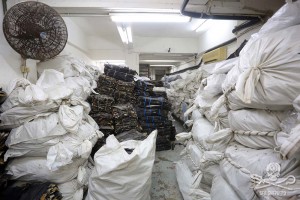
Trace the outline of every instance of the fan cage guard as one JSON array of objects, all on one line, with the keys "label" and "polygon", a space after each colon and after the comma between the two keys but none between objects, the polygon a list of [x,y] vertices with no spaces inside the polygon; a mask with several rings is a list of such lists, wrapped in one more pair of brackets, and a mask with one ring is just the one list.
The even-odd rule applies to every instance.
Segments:
[{"label": "fan cage guard", "polygon": [[61,16],[51,7],[43,3],[32,1],[28,1],[26,2],[22,2],[15,5],[8,10],[3,21],[3,29],[5,37],[11,47],[25,59],[46,60],[52,58],[60,53],[64,48],[67,42],[68,36],[67,26]]}]

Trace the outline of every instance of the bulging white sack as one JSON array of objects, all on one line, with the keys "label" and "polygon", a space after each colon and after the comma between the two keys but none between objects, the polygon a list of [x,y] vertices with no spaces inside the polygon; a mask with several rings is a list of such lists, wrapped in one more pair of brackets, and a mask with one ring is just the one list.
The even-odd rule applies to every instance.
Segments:
[{"label": "bulging white sack", "polygon": [[235,57],[237,58],[231,58],[233,59],[226,60],[219,62],[217,62],[212,72],[214,74],[226,74],[236,65],[239,58],[240,57]]},{"label": "bulging white sack", "polygon": [[291,26],[297,25],[300,24],[300,12],[299,14],[300,6],[300,2],[298,1],[293,2],[291,1],[286,1],[287,3],[278,10],[261,28],[258,33],[252,35],[251,37],[254,39],[261,37],[263,35],[276,32],[287,28]]},{"label": "bulging white sack", "polygon": [[211,191],[211,200],[220,200],[224,199],[233,200],[240,200],[239,196],[238,196],[230,185],[226,182],[221,175],[218,175],[213,178],[213,179]]},{"label": "bulging white sack", "polygon": [[77,177],[78,172],[78,168],[86,163],[88,159],[77,159],[72,163],[68,165],[62,167],[56,171],[51,171],[47,168],[46,164],[47,160],[41,157],[23,157],[21,158],[16,158],[9,162],[6,168],[8,174],[11,175],[13,180],[29,181],[48,182],[59,183],[63,183],[71,180]]},{"label": "bulging white sack", "polygon": [[[96,199],[109,200],[113,199],[118,200],[128,199],[143,200],[150,200],[151,177],[155,156],[155,148],[157,131],[153,131],[144,141],[137,141],[131,140],[119,143],[116,138],[112,135],[107,138],[106,143],[101,149],[97,151],[94,157],[95,163],[95,167],[92,172],[89,182],[89,191],[86,199],[89,200]],[[125,151],[126,148],[134,150],[130,154]]]},{"label": "bulging white sack", "polygon": [[67,87],[64,78],[64,74],[62,74],[62,73],[52,69],[46,69],[48,70],[44,70],[40,77],[37,81],[37,86],[41,87],[47,93],[49,97],[49,99],[56,101],[64,99],[69,99],[73,92],[73,90]]},{"label": "bulging white sack", "polygon": [[3,103],[0,108],[0,111],[3,112],[20,105],[22,106],[26,106],[30,107],[35,105],[37,104],[41,104],[45,103],[48,99],[48,96],[39,86],[31,84],[28,82],[22,80],[18,81],[19,79],[13,81],[12,85],[15,85],[15,87],[9,95],[8,97]]},{"label": "bulging white sack", "polygon": [[245,110],[230,111],[228,116],[230,127],[233,131],[236,131],[234,135],[235,140],[240,143],[246,146],[254,149],[269,148],[273,149],[276,145],[276,135],[281,129],[280,125],[282,120],[283,120],[287,117],[289,112],[275,111],[258,110],[250,109],[243,109]]},{"label": "bulging white sack", "polygon": [[61,105],[63,106],[60,106],[58,114],[61,125],[69,132],[72,133],[76,133],[82,121],[83,115],[83,106],[78,105],[78,106],[71,107],[66,105]]},{"label": "bulging white sack", "polygon": [[39,77],[45,70],[49,69],[53,69],[63,73],[65,78],[69,77],[73,77],[90,74],[86,67],[84,62],[69,55],[59,55],[54,58],[44,61],[38,63],[37,66]]},{"label": "bulging white sack", "polygon": [[45,104],[41,105],[36,105],[32,107],[25,107],[21,106],[15,107],[6,111],[0,115],[0,130],[5,129],[11,129],[16,128],[27,122],[28,122],[42,116],[47,116],[57,111],[60,105],[52,101],[50,101]]},{"label": "bulging white sack", "polygon": [[201,91],[199,91],[199,93],[203,98],[210,99],[218,95],[222,94],[222,84],[224,81],[226,77],[226,75],[224,74],[214,74],[205,79],[206,80],[204,86],[203,90]]},{"label": "bulging white sack", "polygon": [[70,77],[65,79],[65,83],[68,88],[73,90],[73,92],[72,96],[74,96],[81,99],[86,100],[89,95],[90,95],[92,91],[93,85],[86,77],[81,76],[79,77]]},{"label": "bulging white sack", "polygon": [[59,191],[62,195],[64,200],[82,200],[83,198],[83,186],[78,183],[76,179],[74,179],[70,181],[64,183],[58,184]]},{"label": "bulging white sack", "polygon": [[283,177],[287,177],[288,175],[292,175],[298,178],[300,173],[299,160],[296,159],[286,160],[285,161],[281,159],[279,154],[272,149],[266,149],[258,150],[247,148],[243,146],[232,143],[226,150],[225,154],[225,158],[220,163],[220,167],[222,176],[227,182],[236,192],[239,197],[244,200],[253,199],[258,199],[254,191],[252,186],[251,179],[252,175],[264,177],[267,173],[266,168],[271,163],[278,163],[281,168],[279,178]]},{"label": "bulging white sack", "polygon": [[188,166],[181,160],[176,163],[176,176],[180,191],[184,199],[185,200],[210,200],[210,194],[204,191],[201,187],[202,172],[200,170],[198,173],[194,174],[189,170]]},{"label": "bulging white sack", "polygon": [[47,141],[54,138],[55,137],[66,134],[67,132],[60,124],[59,119],[57,113],[53,113],[48,116],[44,117],[40,117],[32,121],[28,122],[21,126],[12,130],[9,135],[5,144],[9,147],[12,147],[17,144],[26,142],[35,140],[33,141],[37,142],[37,140],[42,142]]},{"label": "bulging white sack", "polygon": [[195,121],[191,132],[192,132],[192,136],[193,138],[202,148],[207,149],[208,147],[205,141],[205,139],[211,135],[214,131],[214,126],[205,118],[200,118]]},{"label": "bulging white sack", "polygon": [[264,105],[268,108],[279,106],[287,108],[291,107],[293,100],[299,95],[300,91],[299,77],[300,71],[299,65],[300,63],[300,53],[299,55],[300,37],[299,33],[300,29],[300,25],[297,25],[266,35],[247,45],[249,46],[249,51],[241,52],[239,62],[239,66],[243,71],[238,79],[235,87],[237,96],[245,103],[254,104],[260,104]]}]

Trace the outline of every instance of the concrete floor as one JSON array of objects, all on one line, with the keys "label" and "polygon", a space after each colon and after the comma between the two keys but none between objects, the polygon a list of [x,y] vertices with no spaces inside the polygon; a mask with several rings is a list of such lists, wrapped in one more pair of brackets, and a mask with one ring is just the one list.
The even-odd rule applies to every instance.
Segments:
[{"label": "concrete floor", "polygon": [[[179,154],[184,147],[181,145],[175,145],[174,150],[156,152],[156,157],[152,177],[152,181],[151,200],[184,200],[179,190],[176,178],[175,169],[175,165],[174,161],[179,161]],[[175,121],[174,124],[177,133],[183,132],[184,130],[180,123]]]}]

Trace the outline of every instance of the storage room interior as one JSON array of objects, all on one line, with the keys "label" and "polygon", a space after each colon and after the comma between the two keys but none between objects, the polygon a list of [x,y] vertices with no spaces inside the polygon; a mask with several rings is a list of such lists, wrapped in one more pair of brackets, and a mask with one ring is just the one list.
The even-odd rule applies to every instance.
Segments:
[{"label": "storage room interior", "polygon": [[268,199],[300,200],[300,123],[299,119],[300,105],[300,0],[294,0],[75,0],[40,0],[36,1],[2,0],[0,10],[0,19],[3,24],[0,33],[0,199],[7,200],[35,199],[100,200],[245,200]]}]

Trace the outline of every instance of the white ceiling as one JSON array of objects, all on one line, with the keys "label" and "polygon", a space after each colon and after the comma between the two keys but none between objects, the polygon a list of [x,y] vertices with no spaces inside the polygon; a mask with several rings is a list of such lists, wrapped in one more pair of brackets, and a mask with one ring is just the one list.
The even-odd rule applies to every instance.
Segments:
[{"label": "white ceiling", "polygon": [[[182,23],[131,23],[132,30],[133,36],[152,37],[172,37],[191,38],[195,38],[199,37],[199,33],[196,33],[195,30],[199,24],[200,20],[192,18],[190,22]],[[111,21],[109,16],[98,17],[71,17],[72,20],[83,30],[89,35],[102,36],[118,36],[118,32],[116,27],[116,23]]]}]

